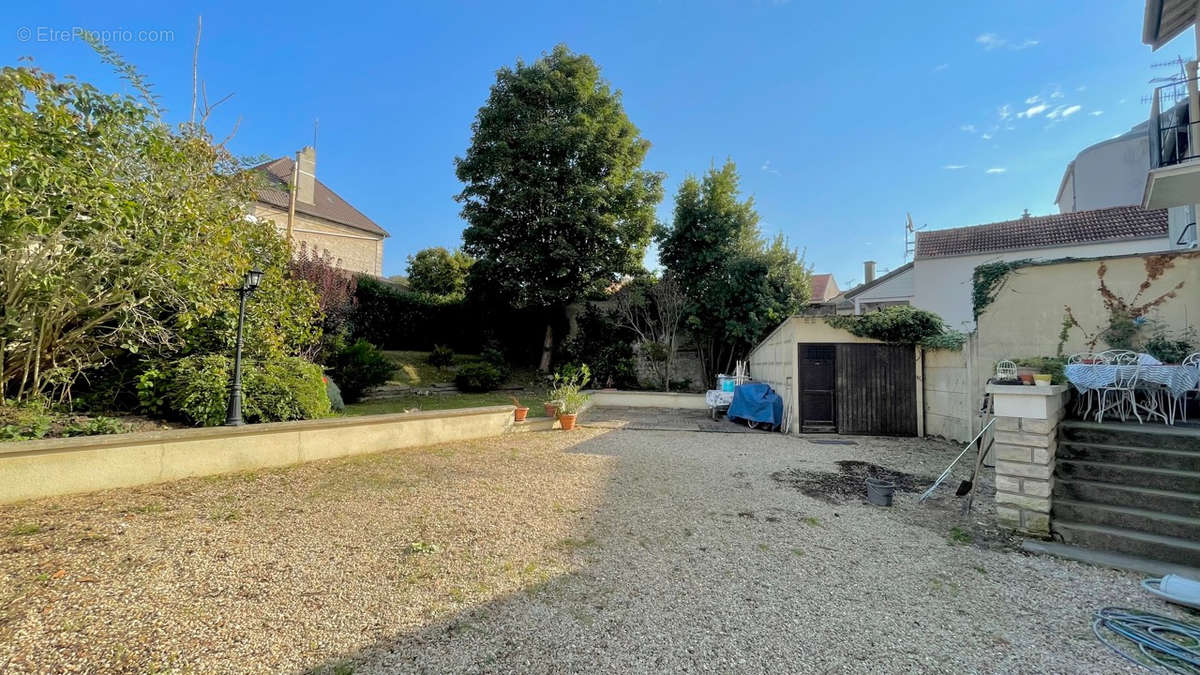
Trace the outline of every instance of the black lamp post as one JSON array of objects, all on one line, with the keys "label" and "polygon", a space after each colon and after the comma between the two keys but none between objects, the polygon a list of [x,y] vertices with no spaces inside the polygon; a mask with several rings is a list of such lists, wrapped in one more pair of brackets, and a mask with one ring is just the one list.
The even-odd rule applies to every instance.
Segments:
[{"label": "black lamp post", "polygon": [[240,426],[244,424],[242,417],[242,396],[241,363],[243,344],[243,327],[245,315],[246,300],[260,285],[263,272],[254,269],[246,273],[240,287],[233,289],[239,296],[239,310],[234,367],[226,420],[224,424],[228,426]]}]

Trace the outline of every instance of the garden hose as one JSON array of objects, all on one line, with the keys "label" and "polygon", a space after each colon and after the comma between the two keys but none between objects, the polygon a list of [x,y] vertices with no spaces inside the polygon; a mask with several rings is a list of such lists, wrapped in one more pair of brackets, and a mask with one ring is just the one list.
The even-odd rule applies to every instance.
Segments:
[{"label": "garden hose", "polygon": [[[1107,607],[1096,612],[1093,618],[1092,629],[1097,638],[1112,651],[1128,661],[1151,670],[1157,665],[1167,672],[1200,675],[1200,625],[1182,622],[1159,615],[1125,608]],[[1149,663],[1132,655],[1113,642],[1113,636],[1123,638],[1137,647],[1140,653]]]}]

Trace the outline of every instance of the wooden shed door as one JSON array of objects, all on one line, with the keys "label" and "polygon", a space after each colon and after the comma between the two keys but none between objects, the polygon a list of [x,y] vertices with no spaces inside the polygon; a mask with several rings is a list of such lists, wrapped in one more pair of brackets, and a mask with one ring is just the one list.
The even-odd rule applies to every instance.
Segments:
[{"label": "wooden shed door", "polygon": [[799,419],[801,432],[836,432],[835,411],[835,398],[836,376],[835,365],[836,349],[834,345],[799,344]]},{"label": "wooden shed door", "polygon": [[916,369],[914,350],[911,346],[876,344],[837,344],[836,349],[836,394],[835,398],[836,424],[839,433],[873,435],[914,436],[917,434]]}]

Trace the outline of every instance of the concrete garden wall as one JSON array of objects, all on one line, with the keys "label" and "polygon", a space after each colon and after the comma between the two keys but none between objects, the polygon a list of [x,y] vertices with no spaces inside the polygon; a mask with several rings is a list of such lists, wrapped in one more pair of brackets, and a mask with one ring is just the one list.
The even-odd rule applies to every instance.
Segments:
[{"label": "concrete garden wall", "polygon": [[521,427],[513,422],[512,406],[490,407],[249,425],[241,427],[216,427],[5,443],[0,448],[0,503],[36,498],[170,481],[178,479],[295,464],[318,460],[495,436]]}]

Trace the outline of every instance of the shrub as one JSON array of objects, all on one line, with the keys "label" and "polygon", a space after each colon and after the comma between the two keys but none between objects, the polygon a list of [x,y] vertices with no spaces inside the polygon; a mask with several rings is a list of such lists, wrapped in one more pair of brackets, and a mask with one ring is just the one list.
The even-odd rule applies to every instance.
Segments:
[{"label": "shrub", "polygon": [[462,392],[485,392],[493,390],[500,385],[503,380],[501,371],[490,363],[482,362],[466,363],[459,367],[455,380],[456,387]]},{"label": "shrub", "polygon": [[585,311],[578,317],[578,332],[563,344],[561,359],[566,362],[587,362],[593,369],[596,386],[615,386],[621,388],[636,388],[638,383],[633,346],[636,336],[633,331],[619,324],[612,312],[606,313],[590,303]]},{"label": "shrub", "polygon": [[296,357],[284,357],[251,364],[243,373],[244,385],[244,417],[249,422],[285,421],[326,417],[331,414],[331,406],[320,366]]},{"label": "shrub", "polygon": [[898,344],[922,344],[933,349],[959,349],[965,341],[965,335],[948,329],[942,319],[935,313],[900,304],[858,316],[832,316],[825,318],[828,325],[845,330],[856,336],[875,339],[884,342]]},{"label": "shrub", "polygon": [[1145,352],[1165,363],[1172,364],[1180,363],[1195,350],[1196,332],[1190,329],[1172,336],[1165,327],[1157,326],[1151,337],[1145,341],[1143,348]]},{"label": "shrub", "polygon": [[493,366],[499,371],[501,381],[507,380],[511,374],[511,369],[508,364],[503,352],[499,349],[495,347],[485,347],[480,354],[482,361]]},{"label": "shrub", "polygon": [[[266,422],[316,418],[330,415],[330,398],[326,395],[320,367],[297,357],[282,357],[263,361],[243,361],[243,416],[247,422]],[[195,425],[214,426],[224,422],[227,408],[232,360],[220,355],[205,355],[181,359],[172,369],[168,400],[174,414]]]},{"label": "shrub", "polygon": [[384,384],[397,369],[396,365],[385,356],[377,347],[365,340],[359,338],[355,343],[344,349],[332,358],[330,364],[333,373],[339,383],[343,400],[347,403],[354,403],[360,400],[367,389]]},{"label": "shrub", "polygon": [[326,393],[330,401],[331,409],[335,412],[343,412],[345,409],[345,404],[340,389],[332,378],[325,376]]},{"label": "shrub", "polygon": [[447,368],[453,364],[454,355],[454,351],[448,347],[441,345],[435,345],[428,357],[427,362],[431,365],[440,368]]}]

